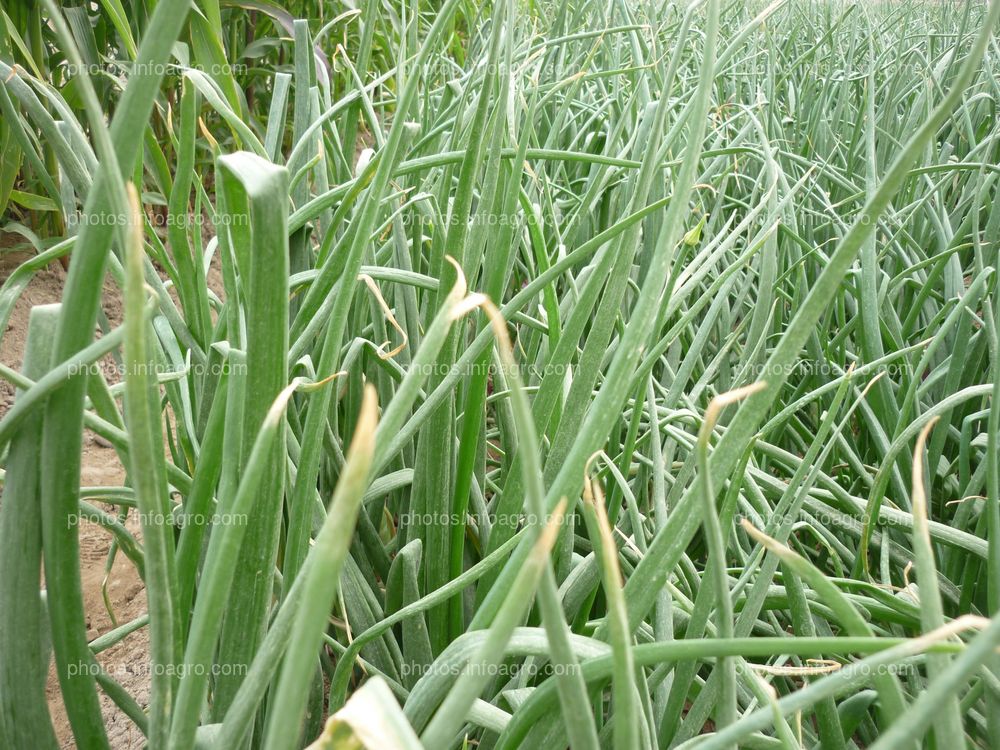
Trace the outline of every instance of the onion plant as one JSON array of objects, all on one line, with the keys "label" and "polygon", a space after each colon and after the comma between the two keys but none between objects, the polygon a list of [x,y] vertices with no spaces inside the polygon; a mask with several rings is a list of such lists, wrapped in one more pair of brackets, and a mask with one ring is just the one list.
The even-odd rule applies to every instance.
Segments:
[{"label": "onion plant", "polygon": [[[995,260],[1000,249],[1000,3],[692,0],[362,2],[339,13],[326,3],[252,0],[106,0],[68,5],[47,0],[0,9],[0,228],[22,254],[0,287],[0,336],[38,273],[60,259],[69,263],[60,304],[33,307],[20,360],[0,365],[17,398],[0,419],[0,745],[13,748],[110,748],[100,696],[115,704],[151,750],[201,748],[720,748],[1000,747],[1000,301]],[[79,549],[81,523],[99,524],[144,582],[147,612],[89,637]],[[102,652],[148,630],[146,705],[117,681]],[[110,443],[124,472],[121,488],[81,484],[85,430]],[[50,667],[73,736],[57,734],[45,696]],[[105,292],[120,296],[125,320],[115,327],[100,307]]]}]

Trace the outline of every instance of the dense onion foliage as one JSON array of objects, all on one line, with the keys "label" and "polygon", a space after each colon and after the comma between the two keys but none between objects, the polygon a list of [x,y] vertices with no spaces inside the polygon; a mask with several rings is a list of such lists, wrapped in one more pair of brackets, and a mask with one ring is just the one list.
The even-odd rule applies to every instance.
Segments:
[{"label": "dense onion foliage", "polygon": [[[320,2],[102,0],[63,7],[14,1],[0,19],[0,228],[31,254],[0,287],[0,323],[41,269],[68,257],[63,303],[33,309],[22,366],[1,368],[19,396],[0,422],[0,726],[4,748],[58,747],[44,693],[50,657],[78,747],[109,747],[98,696],[105,692],[157,748],[528,748],[1000,747],[1000,310],[995,259],[1000,245],[999,2],[552,2],[364,2],[339,14]],[[88,641],[79,564],[79,522],[101,524],[144,579],[149,613]],[[151,692],[145,707],[100,667],[101,651],[148,628]],[[112,443],[128,475],[123,488],[79,486],[84,429]],[[124,324],[112,327],[99,308],[105,281],[123,297]]]}]

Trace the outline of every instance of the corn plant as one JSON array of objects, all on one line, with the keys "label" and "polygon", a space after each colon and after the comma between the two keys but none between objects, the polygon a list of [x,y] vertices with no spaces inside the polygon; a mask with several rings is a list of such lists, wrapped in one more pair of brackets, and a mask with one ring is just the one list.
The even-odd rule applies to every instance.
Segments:
[{"label": "corn plant", "polygon": [[[111,748],[100,698],[112,701],[152,748],[317,748],[833,748],[1000,747],[1000,303],[995,262],[1000,244],[1000,2],[734,2],[364,2],[339,14],[319,2],[112,0],[66,6],[47,0],[5,8],[0,19],[0,195],[5,231],[30,253],[0,285],[0,333],[40,270],[69,259],[61,303],[32,308],[22,360],[0,366],[18,396],[0,420],[0,735],[6,748]],[[143,580],[147,613],[89,638],[80,559],[80,524],[97,524]],[[150,691],[145,706],[114,677],[101,654],[147,630]],[[126,475],[121,488],[80,483],[85,430],[111,444]],[[50,664],[73,737],[57,735],[45,697]],[[105,288],[121,297],[125,319],[115,326],[100,308]],[[121,76],[99,73],[112,59],[128,62]]]}]

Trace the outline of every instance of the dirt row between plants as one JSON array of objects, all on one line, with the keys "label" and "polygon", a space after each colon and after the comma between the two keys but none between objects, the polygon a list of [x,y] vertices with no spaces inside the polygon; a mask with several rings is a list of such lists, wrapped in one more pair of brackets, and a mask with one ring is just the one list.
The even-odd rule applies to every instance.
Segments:
[{"label": "dirt row between plants", "polygon": [[[110,572],[106,568],[111,542],[111,535],[98,526],[84,522],[79,526],[81,578],[87,621],[87,636],[91,640],[146,612],[144,585],[133,565],[123,554],[118,554]],[[35,276],[17,302],[0,341],[0,361],[12,368],[20,370],[31,308],[36,305],[56,303],[61,299],[66,273],[57,262]],[[148,634],[141,629],[98,656],[98,661],[143,707],[148,699]],[[125,479],[125,471],[111,445],[88,431],[83,438],[81,484],[85,486],[121,486]],[[143,735],[115,704],[102,693],[100,699],[111,746],[116,750],[130,750],[143,747]],[[46,692],[56,734],[62,748],[76,747],[62,701],[54,665],[50,665]],[[111,325],[120,324],[122,316],[120,296],[111,284],[105,283],[102,305]],[[0,251],[0,284],[28,256],[20,252]],[[0,379],[0,415],[5,414],[14,400],[14,387]],[[126,526],[138,537],[138,524],[130,519]],[[105,510],[114,511],[113,505],[101,505]],[[105,589],[110,611],[105,603]]]}]

